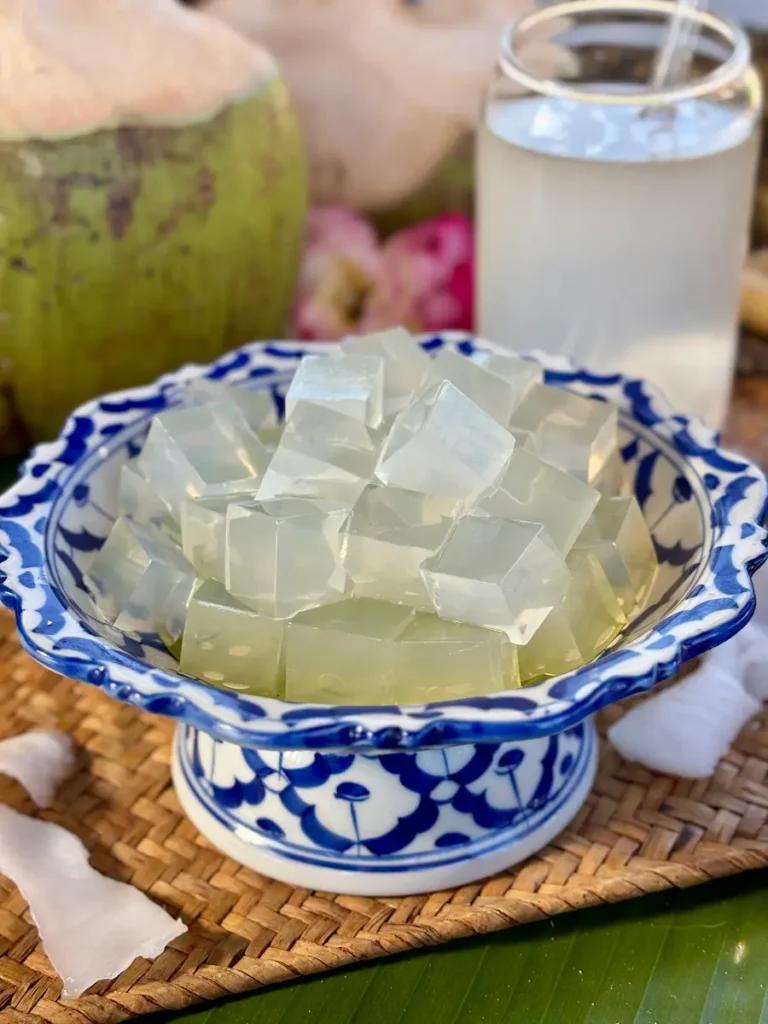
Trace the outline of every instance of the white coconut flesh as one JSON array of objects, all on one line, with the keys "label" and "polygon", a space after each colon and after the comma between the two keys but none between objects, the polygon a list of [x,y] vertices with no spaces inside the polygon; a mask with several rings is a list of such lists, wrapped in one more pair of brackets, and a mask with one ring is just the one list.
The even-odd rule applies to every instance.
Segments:
[{"label": "white coconut flesh", "polygon": [[[50,962],[63,979],[63,995],[76,998],[98,980],[116,977],[138,957],[154,958],[175,938],[186,932],[186,926],[132,886],[100,875],[88,862],[88,852],[79,838],[56,824],[24,816],[9,807],[0,805],[0,873],[13,881],[25,897]],[[76,761],[72,737],[57,730],[35,730],[0,741],[0,772],[19,780],[39,807],[49,806],[60,783],[72,772]]]},{"label": "white coconut flesh", "polygon": [[208,120],[230,104],[250,98],[277,75],[277,66],[269,54],[221,22],[171,0],[0,0],[0,140],[74,137],[102,129],[128,125],[179,126]]},{"label": "white coconut flesh", "polygon": [[138,955],[150,959],[159,955],[169,942],[187,930],[183,921],[175,919],[136,888],[102,875],[89,865],[87,850],[79,838],[56,824],[27,817],[8,807],[0,805],[0,872],[14,881],[27,901],[45,950],[54,968],[62,978],[64,997],[76,998],[98,980],[117,977]]},{"label": "white coconut flesh", "polygon": [[13,778],[21,784],[39,807],[48,807],[52,804],[57,788],[74,769],[75,765],[74,745],[70,736],[57,730],[33,730],[27,733],[14,736],[0,742],[0,772]]}]

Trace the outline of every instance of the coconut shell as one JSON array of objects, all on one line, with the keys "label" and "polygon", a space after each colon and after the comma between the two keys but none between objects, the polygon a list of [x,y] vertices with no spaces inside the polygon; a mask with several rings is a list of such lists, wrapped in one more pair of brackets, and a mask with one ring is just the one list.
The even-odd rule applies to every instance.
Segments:
[{"label": "coconut shell", "polygon": [[[164,21],[165,0],[121,0],[24,0],[39,20],[27,22],[27,53],[33,66],[47,65],[65,94],[60,105],[42,102],[43,89],[20,96],[28,83],[21,61],[5,66],[21,92],[14,106],[2,106],[11,86],[0,82],[0,365],[6,367],[16,407],[33,440],[51,437],[73,406],[102,393],[148,381],[186,361],[206,361],[252,338],[280,336],[291,304],[300,255],[306,199],[306,169],[298,130],[285,87],[271,58],[222,25],[168,1],[174,12]],[[83,38],[93,48],[106,29],[119,29],[99,61],[120,67],[103,89],[95,86],[92,110],[67,104],[100,63],[93,54],[71,63],[72,80],[54,70],[69,52],[56,18],[68,14],[85,25]],[[164,69],[137,86],[131,76],[142,74],[141,41],[151,55],[165,45]],[[188,62],[209,54],[212,62],[189,93],[179,72],[196,77]],[[20,28],[9,16],[9,4],[0,0],[0,27]],[[126,16],[121,22],[104,13],[109,5]],[[141,36],[140,21],[148,17],[153,27]],[[106,127],[93,125],[97,104]],[[180,34],[183,38],[175,65],[172,51]],[[0,60],[7,43],[0,30]]]},{"label": "coconut shell", "polygon": [[176,0],[0,0],[0,138],[69,137],[105,128],[127,124],[175,125],[206,120],[232,101],[249,97],[278,72],[273,57],[263,49],[251,44],[222,23],[180,6]]},{"label": "coconut shell", "polygon": [[[367,211],[390,211],[423,188],[431,193],[434,176],[445,181],[440,166],[477,122],[485,88],[493,73],[502,28],[513,18],[533,8],[533,0],[434,0],[409,5],[398,0],[208,0],[202,9],[274,52],[285,74],[306,139],[313,201],[319,205],[340,204]],[[525,48],[526,61],[544,73],[553,71],[563,52],[540,42]],[[436,205],[427,194],[426,208],[431,211]]]},{"label": "coconut shell", "polygon": [[280,336],[292,298],[302,239],[305,184],[300,146],[283,85],[276,79],[258,96],[226,109],[205,124],[175,128],[127,127],[57,142],[0,143],[0,208],[7,213],[0,229],[0,350],[9,361],[16,408],[34,438],[48,438],[75,404],[106,391],[149,381],[185,361],[207,361],[232,347],[257,337]]}]

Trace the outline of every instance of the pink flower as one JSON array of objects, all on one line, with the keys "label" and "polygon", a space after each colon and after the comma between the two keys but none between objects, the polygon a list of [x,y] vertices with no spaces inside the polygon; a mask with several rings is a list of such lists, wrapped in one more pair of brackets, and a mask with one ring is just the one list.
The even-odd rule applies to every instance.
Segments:
[{"label": "pink flower", "polygon": [[445,214],[394,235],[383,245],[377,278],[367,298],[358,328],[361,333],[402,324],[415,332],[445,329],[471,329],[473,304],[473,224],[464,214]]},{"label": "pink flower", "polygon": [[339,208],[322,208],[311,212],[293,319],[293,334],[300,339],[333,340],[351,333],[361,333],[402,325],[416,332],[449,329],[471,329],[473,300],[473,229],[471,221],[462,214],[445,214],[394,235],[381,246],[371,225],[353,212]]},{"label": "pink flower", "polygon": [[378,272],[380,255],[378,239],[371,225],[353,212],[342,208],[318,208],[309,213],[305,247],[293,317],[293,333],[298,338],[306,340],[333,340],[355,331],[365,299]]}]

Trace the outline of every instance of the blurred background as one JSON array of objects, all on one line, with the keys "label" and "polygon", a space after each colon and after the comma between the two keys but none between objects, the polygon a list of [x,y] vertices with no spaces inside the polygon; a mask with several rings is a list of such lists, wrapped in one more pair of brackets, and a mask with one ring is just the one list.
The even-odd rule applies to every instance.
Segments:
[{"label": "blurred background", "polygon": [[[472,252],[473,236],[473,134],[483,89],[495,57],[499,32],[510,15],[518,16],[533,6],[536,0],[372,0],[365,8],[389,16],[379,27],[377,51],[345,46],[342,36],[364,34],[361,8],[336,0],[321,5],[326,33],[316,31],[313,0],[297,0],[274,8],[268,0],[186,0],[269,47],[281,63],[299,113],[310,160],[310,201],[321,212],[310,214],[307,255],[288,332],[306,339],[335,338],[354,330],[372,330],[402,322],[416,330],[473,327]],[[709,8],[748,26],[757,70],[768,80],[768,4],[763,0],[712,0]],[[757,341],[768,329],[760,302],[756,318],[750,305],[745,318],[750,328],[740,351],[740,367],[748,371],[768,369],[768,347]],[[756,250],[768,245],[768,132],[764,132],[751,245]],[[411,36],[395,34],[393,19],[412,28]],[[543,69],[551,70],[551,55],[533,52]],[[385,95],[378,93],[387,75],[393,76]],[[431,30],[433,38],[424,44],[415,37]],[[413,60],[419,56],[422,70],[414,73]]]},{"label": "blurred background", "polygon": [[[0,10],[6,72],[0,87],[0,199],[4,213],[0,251],[0,454],[20,453],[32,442],[52,437],[75,405],[104,392],[146,382],[186,361],[205,362],[248,340],[286,336],[319,341],[403,324],[414,332],[474,327],[474,137],[483,95],[496,63],[500,32],[509,19],[532,9],[536,0],[183,0],[133,0],[116,6],[102,1],[19,4],[14,0]],[[739,371],[751,375],[768,373],[768,134],[764,132],[750,241],[753,253],[743,293]],[[713,0],[713,8],[749,26],[756,67],[768,77],[768,0]],[[532,45],[525,57],[548,76],[554,65],[552,47]],[[244,82],[255,94],[240,102]],[[36,62],[14,58],[32,52]],[[514,340],[522,348],[537,340]]]},{"label": "blurred background", "polygon": [[720,0],[713,8],[728,16],[758,26],[768,27],[768,7],[760,0]]}]

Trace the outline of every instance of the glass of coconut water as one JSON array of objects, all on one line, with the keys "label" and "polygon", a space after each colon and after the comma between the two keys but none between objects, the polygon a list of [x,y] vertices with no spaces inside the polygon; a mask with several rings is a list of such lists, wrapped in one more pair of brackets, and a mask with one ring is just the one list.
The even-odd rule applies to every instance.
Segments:
[{"label": "glass of coconut water", "polygon": [[[575,0],[539,10],[518,21],[503,38],[498,70],[487,94],[478,140],[477,207],[478,232],[477,319],[479,333],[515,348],[537,347],[564,354],[596,370],[651,377],[679,410],[698,414],[715,427],[724,421],[736,350],[740,277],[746,250],[755,178],[762,93],[744,32],[703,9],[677,7],[665,0]],[[686,42],[693,60],[682,62],[683,75],[658,77],[658,63],[673,20],[687,18]],[[542,77],[519,57],[520,44],[535,39],[556,48],[560,77]]]}]

